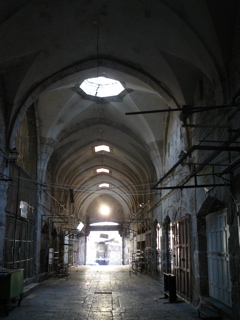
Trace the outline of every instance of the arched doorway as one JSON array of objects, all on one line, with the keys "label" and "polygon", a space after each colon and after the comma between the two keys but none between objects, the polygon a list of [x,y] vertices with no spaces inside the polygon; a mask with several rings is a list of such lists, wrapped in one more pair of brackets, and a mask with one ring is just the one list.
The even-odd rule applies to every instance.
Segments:
[{"label": "arched doorway", "polygon": [[191,243],[190,238],[190,215],[187,214],[176,221],[173,226],[173,241],[174,245],[173,256],[173,262],[174,272],[176,279],[176,289],[177,293],[186,299],[191,301],[192,297],[192,287],[191,282],[192,284],[191,275],[192,277],[191,268],[191,253],[190,247]]}]

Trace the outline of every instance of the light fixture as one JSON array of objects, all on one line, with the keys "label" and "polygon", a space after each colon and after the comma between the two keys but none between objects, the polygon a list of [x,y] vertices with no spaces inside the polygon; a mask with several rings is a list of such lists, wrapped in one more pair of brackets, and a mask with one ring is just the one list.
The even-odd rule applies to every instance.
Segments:
[{"label": "light fixture", "polygon": [[205,187],[204,188],[205,193],[209,193],[212,189],[213,191],[213,187],[209,189]]},{"label": "light fixture", "polygon": [[81,231],[83,229],[84,225],[81,221],[80,221],[77,227],[78,230]]}]

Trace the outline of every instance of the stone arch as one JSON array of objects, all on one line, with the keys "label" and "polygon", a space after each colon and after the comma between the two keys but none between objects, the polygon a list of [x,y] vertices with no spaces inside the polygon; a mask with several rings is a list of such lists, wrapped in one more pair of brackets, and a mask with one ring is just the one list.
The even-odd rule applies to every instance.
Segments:
[{"label": "stone arch", "polygon": [[225,204],[223,202],[216,198],[211,196],[208,196],[208,197],[204,202],[201,207],[197,215],[198,219],[199,218],[203,217],[212,212],[221,210],[221,209],[225,208]]}]

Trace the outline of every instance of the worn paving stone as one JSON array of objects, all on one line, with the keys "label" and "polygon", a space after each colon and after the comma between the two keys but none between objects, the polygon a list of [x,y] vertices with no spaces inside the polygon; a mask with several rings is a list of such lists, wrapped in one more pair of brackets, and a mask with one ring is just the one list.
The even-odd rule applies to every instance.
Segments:
[{"label": "worn paving stone", "polygon": [[39,288],[24,298],[20,307],[12,307],[8,318],[0,307],[0,320],[50,320],[129,320],[153,320],[157,319],[176,320],[190,320],[197,319],[197,312],[191,305],[184,302],[173,304],[167,303],[167,299],[160,299],[163,295],[161,282],[146,275],[129,275],[128,267],[122,266],[117,267],[107,266],[101,266],[87,267],[84,266],[71,269],[71,275],[68,280],[60,278],[51,278],[43,282]]}]

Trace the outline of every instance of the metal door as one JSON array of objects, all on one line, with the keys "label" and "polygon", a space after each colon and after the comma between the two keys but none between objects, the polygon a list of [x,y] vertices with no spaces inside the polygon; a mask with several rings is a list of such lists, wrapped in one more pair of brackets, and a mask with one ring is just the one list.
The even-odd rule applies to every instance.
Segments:
[{"label": "metal door", "polygon": [[6,221],[6,228],[7,232],[6,234],[4,246],[4,267],[11,269],[23,268],[24,272],[25,278],[29,278],[33,276],[34,268],[33,264],[34,240],[34,231],[33,224],[29,220],[25,219],[15,218],[7,216]]},{"label": "metal door", "polygon": [[34,258],[35,257],[34,252],[35,247],[34,242],[36,235],[35,231],[36,225],[36,214],[35,209],[37,206],[37,196],[36,198],[37,191],[35,183],[31,181],[30,177],[17,166],[11,165],[9,169],[9,174],[12,180],[8,187],[8,201],[5,209],[6,213],[6,223],[3,256],[3,266],[10,269],[23,268],[24,270],[24,278],[32,278],[34,274],[34,267],[35,263]]},{"label": "metal door", "polygon": [[229,228],[227,222],[227,212],[226,210],[222,212],[218,212],[210,214],[206,217],[207,231],[207,247],[208,269],[209,295],[214,298],[231,307],[231,285],[229,265],[228,241],[229,235]]},{"label": "metal door", "polygon": [[173,227],[174,249],[174,273],[176,277],[176,289],[177,293],[186,299],[190,301],[192,297],[191,286],[191,270],[190,247],[190,216],[185,216],[176,222]]}]

